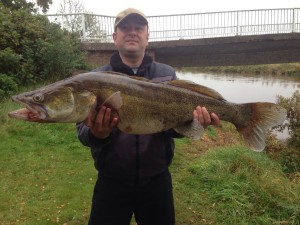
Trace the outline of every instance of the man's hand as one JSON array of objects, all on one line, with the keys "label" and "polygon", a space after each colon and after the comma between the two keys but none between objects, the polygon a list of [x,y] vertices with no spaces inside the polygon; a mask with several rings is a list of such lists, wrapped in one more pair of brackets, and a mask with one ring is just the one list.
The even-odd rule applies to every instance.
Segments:
[{"label": "man's hand", "polygon": [[193,112],[193,117],[198,120],[201,125],[205,128],[210,125],[219,125],[219,118],[215,113],[209,114],[209,113],[205,107],[203,107],[197,106],[195,110]]},{"label": "man's hand", "polygon": [[99,110],[99,111],[94,122],[92,119],[94,118],[87,118],[87,121],[86,119],[85,123],[89,128],[90,126],[90,130],[93,135],[98,138],[103,139],[107,138],[110,134],[114,126],[115,127],[116,126],[118,122],[118,118],[116,117],[111,117],[112,115],[112,113],[111,109],[104,106]]}]

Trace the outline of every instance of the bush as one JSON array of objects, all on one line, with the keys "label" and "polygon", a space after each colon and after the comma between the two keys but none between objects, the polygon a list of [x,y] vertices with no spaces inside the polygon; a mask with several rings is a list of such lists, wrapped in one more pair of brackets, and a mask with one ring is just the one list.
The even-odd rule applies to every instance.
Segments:
[{"label": "bush", "polygon": [[0,72],[0,97],[2,96],[6,96],[12,94],[13,92],[17,90],[17,84],[13,78],[12,77],[5,74],[1,74]]},{"label": "bush", "polygon": [[288,129],[289,135],[290,133],[289,143],[294,146],[296,147],[300,147],[300,93],[297,89],[290,98],[287,98],[280,96],[277,97],[277,102],[280,106],[284,107],[287,111],[287,122],[280,126],[279,127],[279,131],[281,131],[285,129]]},{"label": "bush", "polygon": [[[86,69],[86,63],[84,55],[79,49],[79,39],[74,35],[61,29],[58,24],[50,23],[46,16],[32,14],[30,10],[21,8],[16,10],[6,7],[0,3],[0,19],[1,23],[0,30],[0,72],[1,76],[0,99],[15,90],[14,82],[19,86],[40,82],[44,80],[55,80],[67,77],[75,70],[79,70]],[[11,85],[5,86],[5,91],[3,88],[4,83]]]},{"label": "bush", "polygon": [[276,135],[275,134],[271,134],[267,136],[267,145],[265,150],[270,158],[274,159],[281,164],[282,170],[289,178],[292,178],[295,174],[299,174],[300,172],[300,153],[297,147],[292,146],[292,145],[288,146],[281,140],[277,139]]}]

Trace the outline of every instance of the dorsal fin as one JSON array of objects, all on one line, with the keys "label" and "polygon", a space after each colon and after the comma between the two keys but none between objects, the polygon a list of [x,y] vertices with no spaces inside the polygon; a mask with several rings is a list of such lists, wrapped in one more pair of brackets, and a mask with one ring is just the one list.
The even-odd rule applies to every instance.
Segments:
[{"label": "dorsal fin", "polygon": [[182,80],[171,80],[173,81],[168,81],[167,83],[173,86],[174,86],[187,89],[213,98],[222,101],[226,101],[223,97],[223,96],[213,89],[210,88],[193,82],[192,81]]},{"label": "dorsal fin", "polygon": [[[187,80],[173,80],[165,82],[170,85],[187,89],[210,97],[221,101],[226,101],[223,97],[223,96],[213,89],[210,88]],[[130,76],[122,73],[111,71],[106,71],[104,72],[113,75],[126,76],[132,79],[143,81],[145,81],[153,83],[157,83],[157,82],[150,80],[144,77],[134,76]]]}]

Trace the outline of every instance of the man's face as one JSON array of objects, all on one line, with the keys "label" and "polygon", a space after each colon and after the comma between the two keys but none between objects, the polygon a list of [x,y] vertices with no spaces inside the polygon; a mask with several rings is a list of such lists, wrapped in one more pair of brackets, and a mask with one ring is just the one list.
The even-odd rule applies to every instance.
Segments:
[{"label": "man's face", "polygon": [[114,43],[116,47],[120,52],[122,54],[126,55],[130,54],[139,55],[144,55],[146,47],[148,44],[148,29],[147,25],[144,25],[137,22],[131,21],[125,21],[119,25],[113,35]]}]

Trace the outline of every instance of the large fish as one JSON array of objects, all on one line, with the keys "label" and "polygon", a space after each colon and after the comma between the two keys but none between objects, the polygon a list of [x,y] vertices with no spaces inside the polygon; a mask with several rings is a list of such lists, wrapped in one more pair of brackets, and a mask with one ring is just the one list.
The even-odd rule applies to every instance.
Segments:
[{"label": "large fish", "polygon": [[82,122],[89,116],[95,116],[100,106],[105,105],[111,107],[114,113],[118,114],[119,118],[117,126],[121,131],[131,134],[148,134],[173,129],[184,136],[199,139],[203,132],[203,128],[193,117],[192,113],[196,106],[205,106],[209,111],[217,114],[221,120],[233,123],[248,145],[255,151],[262,151],[265,146],[265,133],[271,127],[282,124],[286,117],[286,109],[272,103],[255,103],[237,104],[226,101],[221,95],[214,90],[189,81],[177,80],[162,82],[156,82],[145,79],[112,72],[91,72],[77,75],[57,82],[30,92],[24,93],[11,97],[15,101],[23,104],[27,107],[9,113],[10,117],[33,122]]}]

